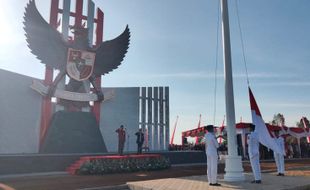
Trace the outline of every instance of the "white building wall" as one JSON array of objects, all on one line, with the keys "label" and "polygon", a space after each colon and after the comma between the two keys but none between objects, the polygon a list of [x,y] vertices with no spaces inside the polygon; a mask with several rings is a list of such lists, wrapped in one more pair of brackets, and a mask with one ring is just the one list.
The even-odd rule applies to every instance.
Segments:
[{"label": "white building wall", "polygon": [[33,78],[18,74],[6,71],[0,69],[0,105],[1,109],[0,116],[0,154],[29,153],[37,153],[38,151],[40,117],[41,107],[41,96],[30,88]]}]

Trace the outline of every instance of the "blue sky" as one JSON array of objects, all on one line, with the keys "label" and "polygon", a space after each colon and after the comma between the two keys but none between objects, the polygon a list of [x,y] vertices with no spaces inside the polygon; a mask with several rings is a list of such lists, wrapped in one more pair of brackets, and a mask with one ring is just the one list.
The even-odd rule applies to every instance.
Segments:
[{"label": "blue sky", "polygon": [[[170,86],[170,106],[171,132],[174,125],[175,119],[179,114],[179,120],[176,133],[175,142],[180,143],[180,132],[197,126],[199,114],[202,114],[202,124],[213,124],[214,106],[214,92],[218,6],[218,0],[94,0],[95,4],[105,12],[104,39],[109,40],[119,35],[128,23],[131,31],[131,42],[129,50],[123,63],[118,69],[103,77],[103,87]],[[285,115],[287,126],[293,126],[303,116],[310,118],[310,72],[310,0],[266,0],[254,1],[238,0],[240,20],[251,87],[266,123],[272,120],[274,114],[281,113]],[[7,70],[43,79],[44,67],[30,52],[26,45],[22,22],[23,12],[28,0],[1,1],[0,14],[0,51],[0,68]],[[236,0],[230,0],[229,3],[235,102],[236,116],[237,123],[241,118],[245,122],[251,121],[246,78],[236,12]],[[221,48],[218,57],[217,95],[215,125],[221,125],[225,112],[222,53]],[[37,6],[42,15],[48,20],[50,1],[37,1]]]}]

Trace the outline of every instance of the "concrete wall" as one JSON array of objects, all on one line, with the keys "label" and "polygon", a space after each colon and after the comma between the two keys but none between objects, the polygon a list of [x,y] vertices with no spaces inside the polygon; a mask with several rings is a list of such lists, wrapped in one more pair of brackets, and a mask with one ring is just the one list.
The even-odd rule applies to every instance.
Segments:
[{"label": "concrete wall", "polygon": [[134,87],[130,88],[103,88],[104,93],[108,91],[114,91],[114,97],[111,99],[104,102],[101,106],[101,116],[100,129],[104,139],[108,152],[117,152],[118,142],[118,137],[115,131],[118,128],[122,125],[126,128],[128,136],[127,135],[127,140],[125,143],[124,151],[136,151],[137,147],[136,142],[136,137],[134,134],[138,131],[139,125],[139,87]]},{"label": "concrete wall", "polygon": [[0,69],[0,109],[1,107],[0,116],[0,154],[17,153],[38,153],[39,132],[39,128],[41,103],[41,96],[37,93],[32,90],[29,86],[31,85],[33,78],[14,73],[6,71]]},{"label": "concrete wall", "polygon": [[[0,154],[38,153],[41,109],[42,96],[30,88],[33,78],[26,76],[6,71],[0,69],[0,138]],[[136,142],[136,137],[134,134],[138,131],[139,125],[140,104],[139,100],[140,96],[140,87],[130,87],[126,88],[103,88],[104,93],[110,91],[114,91],[114,97],[101,104],[101,116],[100,129],[102,134],[108,151],[111,152],[117,152],[118,142],[117,134],[115,131],[120,125],[124,125],[127,130],[127,142],[126,140],[124,151],[136,151],[137,147]]]}]

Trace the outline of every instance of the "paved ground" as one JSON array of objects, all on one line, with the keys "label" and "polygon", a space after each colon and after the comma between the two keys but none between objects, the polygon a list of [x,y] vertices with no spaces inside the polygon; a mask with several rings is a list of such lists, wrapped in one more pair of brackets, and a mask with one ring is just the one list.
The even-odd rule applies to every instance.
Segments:
[{"label": "paved ground", "polygon": [[[141,172],[122,174],[114,174],[99,176],[74,176],[61,173],[57,173],[46,175],[22,176],[0,176],[0,182],[11,186],[18,190],[69,190],[82,189],[86,190],[97,189],[106,189],[109,187],[113,186],[113,189],[121,189],[125,187],[127,182],[133,182],[151,180],[157,179],[172,178],[178,183],[180,182],[175,178],[188,177],[190,181],[198,182],[197,184],[207,185],[206,178],[206,165],[200,166],[183,166],[173,167],[167,170],[147,172]],[[305,160],[300,160],[286,161],[286,169],[288,169],[287,176],[281,178],[277,177],[272,174],[264,174],[263,179],[264,180],[263,184],[269,184],[269,179],[271,179],[270,183],[275,182],[282,183],[281,179],[294,185],[293,181],[289,182],[290,176],[301,176],[293,178],[299,179],[307,175],[307,180],[310,184],[310,159]],[[269,171],[275,170],[275,162],[265,162],[261,164],[262,170]],[[245,171],[250,172],[250,166],[248,162],[243,163]],[[224,173],[224,165],[219,165],[219,173]],[[250,176],[247,174],[247,181],[250,181]],[[198,176],[195,178],[188,176]],[[186,178],[182,180],[188,181],[188,179]],[[235,186],[226,186],[230,188]],[[183,189],[192,189],[190,187]],[[250,185],[254,184],[244,183]],[[278,189],[277,187],[272,190]],[[100,187],[102,188],[95,188]]]},{"label": "paved ground", "polygon": [[296,176],[290,176],[280,177],[275,175],[275,173],[263,173],[262,178],[262,184],[254,184],[250,183],[252,179],[252,174],[246,173],[245,176],[245,181],[241,182],[227,182],[223,180],[223,175],[218,176],[220,177],[219,183],[222,185],[219,187],[213,187],[208,185],[207,179],[207,175],[193,176],[178,178],[171,178],[152,180],[136,182],[129,182],[128,185],[131,190],[190,190],[188,189],[196,190],[200,190],[215,189],[219,190],[236,189],[252,189],[272,190],[286,190],[293,189],[291,190],[302,189],[310,189],[310,177]]}]

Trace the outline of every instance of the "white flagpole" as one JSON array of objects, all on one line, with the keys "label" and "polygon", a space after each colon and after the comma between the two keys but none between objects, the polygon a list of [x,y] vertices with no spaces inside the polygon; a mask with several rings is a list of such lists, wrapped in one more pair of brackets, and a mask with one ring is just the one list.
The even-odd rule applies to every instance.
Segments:
[{"label": "white flagpole", "polygon": [[235,113],[234,102],[233,85],[232,70],[231,59],[231,55],[229,23],[228,9],[227,4],[227,0],[221,0],[222,24],[222,33],[223,49],[224,65],[225,87],[226,112],[227,122],[228,152],[226,159],[225,164],[225,170],[224,181],[241,181],[245,179],[243,172],[242,164],[241,160],[241,156],[238,156],[237,151],[236,129],[235,126]]}]

